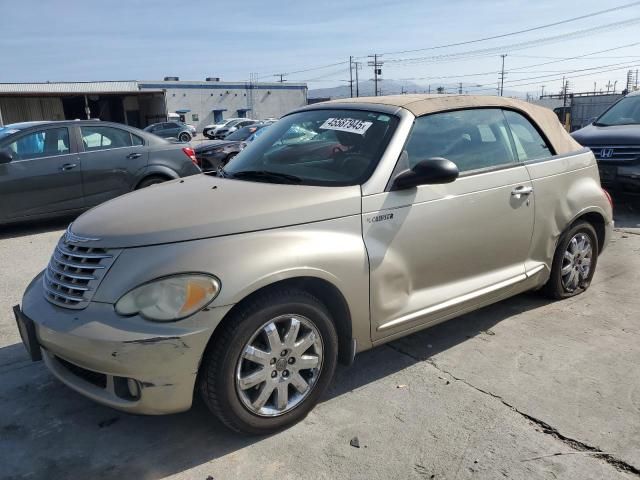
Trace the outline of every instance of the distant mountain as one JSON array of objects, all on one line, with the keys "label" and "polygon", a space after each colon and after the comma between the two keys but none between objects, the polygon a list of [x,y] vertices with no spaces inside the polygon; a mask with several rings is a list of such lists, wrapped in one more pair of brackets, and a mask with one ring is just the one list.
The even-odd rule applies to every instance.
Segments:
[{"label": "distant mountain", "polygon": [[[407,81],[403,82],[391,80],[379,80],[378,87],[382,95],[390,95],[406,93],[429,93],[429,86]],[[329,98],[333,99],[346,98],[350,97],[350,89],[348,85],[342,85],[333,87],[314,89],[309,90],[308,95],[308,99],[321,98]],[[442,88],[444,93],[458,93],[460,88],[460,84],[431,84],[431,93],[438,93],[438,87]],[[374,81],[359,82],[359,96],[374,96]],[[522,92],[513,91],[504,89],[504,96],[515,97],[525,97]],[[462,89],[463,93],[473,93],[475,85],[462,83]],[[476,93],[486,95],[494,95],[495,91],[484,90]],[[356,88],[354,84],[353,96],[356,96]]]}]

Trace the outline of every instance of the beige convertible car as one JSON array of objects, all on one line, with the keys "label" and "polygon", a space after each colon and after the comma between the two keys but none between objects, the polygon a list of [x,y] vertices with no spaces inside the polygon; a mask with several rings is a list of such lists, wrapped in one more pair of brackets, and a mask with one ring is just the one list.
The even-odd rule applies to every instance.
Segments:
[{"label": "beige convertible car", "polygon": [[42,359],[56,377],[73,389],[102,404],[133,413],[162,414],[188,410],[197,391],[215,415],[233,430],[259,434],[275,431],[299,421],[310,411],[330,384],[338,360],[349,365],[357,353],[527,290],[538,289],[557,300],[586,291],[613,227],[609,195],[601,189],[594,155],[570,138],[551,111],[524,102],[496,97],[406,95],[355,99],[318,104],[292,112],[273,125],[222,170],[165,183],[116,198],[80,216],[60,240],[46,269],[32,281],[15,313],[23,341],[34,360]]}]

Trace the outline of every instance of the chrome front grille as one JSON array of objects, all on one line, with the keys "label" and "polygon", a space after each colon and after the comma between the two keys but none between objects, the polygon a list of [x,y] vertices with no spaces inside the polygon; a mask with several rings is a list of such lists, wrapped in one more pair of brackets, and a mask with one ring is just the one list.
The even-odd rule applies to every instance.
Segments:
[{"label": "chrome front grille", "polygon": [[43,283],[45,296],[51,303],[63,307],[75,309],[80,309],[85,307],[91,299],[97,287],[108,269],[112,264],[118,252],[82,245],[66,243],[63,237],[56,247],[43,277]]},{"label": "chrome front grille", "polygon": [[640,158],[640,145],[613,146],[605,145],[598,145],[594,146],[588,146],[592,151],[597,159],[605,162],[608,161],[616,161],[618,164],[621,161],[632,161]]}]

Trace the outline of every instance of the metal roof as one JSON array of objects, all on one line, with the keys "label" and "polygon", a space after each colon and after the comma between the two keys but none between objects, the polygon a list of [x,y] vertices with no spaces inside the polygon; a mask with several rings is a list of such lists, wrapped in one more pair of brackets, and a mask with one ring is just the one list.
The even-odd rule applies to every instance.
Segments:
[{"label": "metal roof", "polygon": [[137,81],[102,81],[100,82],[57,82],[35,83],[0,83],[0,94],[4,93],[17,94],[88,94],[111,93],[140,92]]}]

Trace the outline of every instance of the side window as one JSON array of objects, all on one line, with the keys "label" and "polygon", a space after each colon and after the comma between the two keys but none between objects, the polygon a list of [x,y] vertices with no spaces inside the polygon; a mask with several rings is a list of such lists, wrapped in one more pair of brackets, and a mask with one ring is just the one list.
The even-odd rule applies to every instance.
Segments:
[{"label": "side window", "polygon": [[429,115],[417,118],[405,148],[406,155],[402,156],[410,168],[420,161],[436,157],[443,157],[455,162],[461,173],[469,171],[512,164],[516,162],[504,115],[500,109],[470,109]]},{"label": "side window", "polygon": [[529,120],[519,113],[506,110],[504,113],[509,125],[514,141],[517,154],[521,161],[535,160],[552,156],[550,148],[538,131]]},{"label": "side window", "polygon": [[144,142],[142,138],[134,134],[131,134],[131,137],[133,146],[137,146],[144,145]]},{"label": "side window", "polygon": [[19,138],[14,142],[7,146],[13,153],[14,159],[19,160],[61,155],[70,153],[69,133],[67,128],[53,128],[30,133]]},{"label": "side window", "polygon": [[82,126],[80,129],[85,151],[92,151],[117,148],[128,147],[132,145],[132,138],[129,132],[114,127],[94,126]]}]

